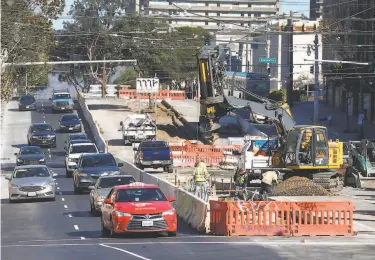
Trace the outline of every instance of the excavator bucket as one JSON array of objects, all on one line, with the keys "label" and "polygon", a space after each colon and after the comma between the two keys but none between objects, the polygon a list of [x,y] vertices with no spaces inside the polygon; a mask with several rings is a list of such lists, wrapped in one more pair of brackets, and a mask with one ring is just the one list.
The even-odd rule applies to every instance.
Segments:
[{"label": "excavator bucket", "polygon": [[361,177],[359,183],[359,187],[357,188],[368,189],[375,189],[375,177]]}]

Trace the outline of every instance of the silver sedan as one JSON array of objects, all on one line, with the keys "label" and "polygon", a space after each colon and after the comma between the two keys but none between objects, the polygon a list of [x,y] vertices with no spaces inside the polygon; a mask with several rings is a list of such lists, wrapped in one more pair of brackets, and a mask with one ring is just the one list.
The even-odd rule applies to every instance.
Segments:
[{"label": "silver sedan", "polygon": [[35,199],[46,199],[55,200],[55,183],[53,177],[58,175],[53,173],[44,165],[27,165],[23,166],[16,166],[11,176],[5,178],[9,180],[9,201],[12,202],[20,200]]}]

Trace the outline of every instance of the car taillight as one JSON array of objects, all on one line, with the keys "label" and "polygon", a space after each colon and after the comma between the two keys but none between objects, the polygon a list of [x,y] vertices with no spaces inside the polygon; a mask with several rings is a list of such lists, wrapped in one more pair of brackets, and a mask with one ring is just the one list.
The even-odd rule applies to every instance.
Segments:
[{"label": "car taillight", "polygon": [[144,157],[143,152],[141,152],[140,155],[140,159],[143,159]]}]

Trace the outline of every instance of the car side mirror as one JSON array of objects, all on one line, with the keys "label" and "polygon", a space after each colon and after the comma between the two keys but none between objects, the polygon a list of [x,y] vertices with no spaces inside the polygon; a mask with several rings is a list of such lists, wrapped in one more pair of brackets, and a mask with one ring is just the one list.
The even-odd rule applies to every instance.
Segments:
[{"label": "car side mirror", "polygon": [[78,119],[81,121],[82,121],[82,119]]},{"label": "car side mirror", "polygon": [[11,180],[11,176],[5,176],[6,181],[7,180]]},{"label": "car side mirror", "polygon": [[106,198],[106,200],[105,198],[103,202],[106,204],[113,204],[112,200],[110,198]]},{"label": "car side mirror", "polygon": [[118,163],[118,167],[123,167],[125,165],[122,163]]},{"label": "car side mirror", "polygon": [[16,156],[19,154],[15,153],[13,154]]},{"label": "car side mirror", "polygon": [[123,122],[121,120],[120,122],[120,126],[123,126]]},{"label": "car side mirror", "polygon": [[169,202],[173,202],[176,201],[176,197],[174,196],[169,196],[168,199]]},{"label": "car side mirror", "polygon": [[137,147],[133,147],[133,151],[137,151],[138,150]]},{"label": "car side mirror", "polygon": [[95,189],[95,186],[89,186],[88,189],[93,190]]}]

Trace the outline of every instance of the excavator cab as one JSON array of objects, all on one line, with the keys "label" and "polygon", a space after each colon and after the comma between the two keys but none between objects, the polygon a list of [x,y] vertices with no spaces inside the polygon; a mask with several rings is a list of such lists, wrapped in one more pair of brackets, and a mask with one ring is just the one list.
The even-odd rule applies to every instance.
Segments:
[{"label": "excavator cab", "polygon": [[327,134],[327,130],[325,127],[315,126],[298,126],[294,128],[289,130],[286,142],[284,148],[284,160],[286,168],[295,169],[310,169],[320,168],[324,169],[329,167],[329,148]]}]

